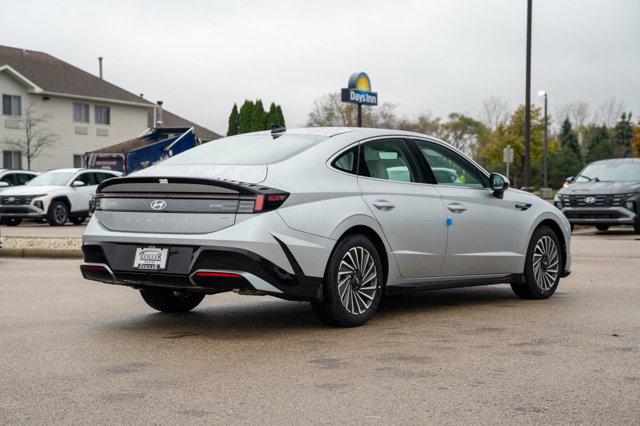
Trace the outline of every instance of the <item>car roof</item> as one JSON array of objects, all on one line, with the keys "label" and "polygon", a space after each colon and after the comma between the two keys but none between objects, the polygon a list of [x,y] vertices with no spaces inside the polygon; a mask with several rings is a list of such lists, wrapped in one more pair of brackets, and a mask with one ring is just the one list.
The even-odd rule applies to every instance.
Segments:
[{"label": "car roof", "polygon": [[589,164],[602,163],[617,163],[621,164],[628,163],[640,163],[640,158],[617,158],[613,159],[607,159],[595,161]]}]

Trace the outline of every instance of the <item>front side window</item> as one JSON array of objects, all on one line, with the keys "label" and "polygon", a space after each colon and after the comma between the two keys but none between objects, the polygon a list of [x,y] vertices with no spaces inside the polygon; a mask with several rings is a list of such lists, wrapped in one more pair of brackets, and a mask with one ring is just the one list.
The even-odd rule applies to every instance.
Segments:
[{"label": "front side window", "polygon": [[89,104],[79,103],[73,103],[73,122],[89,123]]},{"label": "front side window", "polygon": [[8,169],[22,169],[22,151],[13,151],[7,150],[3,152],[3,168]]},{"label": "front side window", "polygon": [[2,103],[3,115],[14,116],[21,116],[21,96],[7,95],[2,95]]},{"label": "front side window", "polygon": [[437,144],[419,140],[415,140],[420,151],[424,156],[431,169],[436,180],[436,184],[476,188],[482,188],[488,185],[487,180],[480,171],[460,155],[453,151]]},{"label": "front side window", "polygon": [[74,180],[84,182],[86,186],[96,185],[94,173],[83,173]]},{"label": "front side window", "polygon": [[362,166],[359,171],[359,174],[373,178],[404,182],[417,182],[419,181],[410,151],[405,141],[398,139],[386,139],[367,142],[362,145]]},{"label": "front side window", "polygon": [[110,108],[105,106],[97,106],[96,104],[95,109],[95,123],[98,124],[109,125],[110,123]]}]

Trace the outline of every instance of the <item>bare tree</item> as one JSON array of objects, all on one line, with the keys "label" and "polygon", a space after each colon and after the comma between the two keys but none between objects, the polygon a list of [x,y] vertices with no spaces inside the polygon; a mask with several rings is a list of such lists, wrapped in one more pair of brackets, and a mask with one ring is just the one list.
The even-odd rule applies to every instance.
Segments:
[{"label": "bare tree", "polygon": [[16,117],[20,124],[20,129],[23,130],[23,136],[15,138],[7,138],[3,141],[12,150],[20,151],[27,161],[27,169],[31,171],[31,164],[34,159],[41,155],[44,151],[57,145],[59,137],[47,127],[51,116],[47,114],[38,114],[35,110],[34,105],[30,104],[22,116]]},{"label": "bare tree", "polygon": [[[309,126],[344,126],[353,127],[357,125],[357,106],[354,104],[341,102],[341,97],[339,93],[330,93],[321,96],[315,100],[312,110],[309,114],[307,124]],[[362,123],[364,127],[374,127],[397,128],[400,121],[395,113],[396,104],[386,102],[374,108],[368,107],[363,107],[362,114]]]},{"label": "bare tree", "polygon": [[508,104],[498,97],[491,97],[483,101],[481,113],[481,120],[486,127],[494,131],[500,124],[506,123],[509,118]]},{"label": "bare tree", "polygon": [[566,117],[570,120],[576,130],[580,131],[583,129],[591,115],[590,107],[588,103],[583,101],[579,102],[569,103],[560,105],[556,110],[557,117],[559,118],[558,123],[561,123]]},{"label": "bare tree", "polygon": [[609,127],[613,127],[620,118],[624,110],[624,106],[622,102],[617,100],[613,97],[598,106],[595,115],[594,122],[601,125],[603,124]]}]

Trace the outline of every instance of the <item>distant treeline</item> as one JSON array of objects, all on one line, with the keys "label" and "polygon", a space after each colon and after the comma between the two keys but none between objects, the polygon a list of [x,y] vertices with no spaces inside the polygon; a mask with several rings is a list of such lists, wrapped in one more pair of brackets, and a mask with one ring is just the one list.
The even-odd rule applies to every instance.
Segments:
[{"label": "distant treeline", "polygon": [[262,100],[259,99],[254,102],[246,99],[239,110],[236,103],[234,103],[228,122],[228,127],[227,136],[247,133],[256,131],[269,130],[272,124],[276,124],[285,127],[285,121],[281,106],[272,102],[268,111],[265,111]]}]

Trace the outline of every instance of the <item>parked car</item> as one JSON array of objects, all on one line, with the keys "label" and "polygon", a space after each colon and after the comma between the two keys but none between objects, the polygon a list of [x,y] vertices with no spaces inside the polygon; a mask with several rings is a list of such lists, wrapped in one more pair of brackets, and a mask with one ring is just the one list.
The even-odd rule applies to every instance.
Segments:
[{"label": "parked car", "polygon": [[[20,170],[0,169],[0,193],[11,187],[24,185],[39,174],[38,172]],[[0,224],[12,225],[18,219],[12,218],[2,218],[0,214]],[[0,248],[1,246],[1,240],[0,242]]]},{"label": "parked car", "polygon": [[[561,277],[570,274],[570,223],[554,206],[527,192],[509,188],[508,179],[496,173],[490,174],[468,157],[440,140],[415,133],[375,129],[305,128],[238,135],[202,145],[130,176],[106,181],[98,186],[94,213],[83,235],[84,260],[80,269],[86,279],[137,288],[148,305],[162,312],[186,312],[197,306],[206,295],[229,291],[254,295],[270,295],[289,300],[309,301],[321,319],[336,326],[362,325],[374,314],[384,293],[502,283],[509,283],[518,297],[541,300],[554,294]],[[459,182],[439,182],[430,165],[443,163],[454,169]]]},{"label": "parked car", "polygon": [[57,226],[64,225],[68,220],[75,224],[80,224],[84,222],[89,213],[89,202],[99,184],[108,179],[121,176],[120,172],[104,170],[78,169],[58,169],[48,171],[34,178],[25,185],[8,189],[0,194],[0,213],[8,225],[17,226],[24,218],[45,219],[50,225]]},{"label": "parked car", "polygon": [[624,159],[613,159],[597,161],[589,164],[577,176],[568,178],[569,184],[556,194],[554,202],[569,220],[572,226],[577,225],[591,225],[602,231],[608,230],[610,226],[623,225],[632,225],[636,234],[640,234],[640,216],[638,208],[640,204],[640,158],[626,158]]}]

